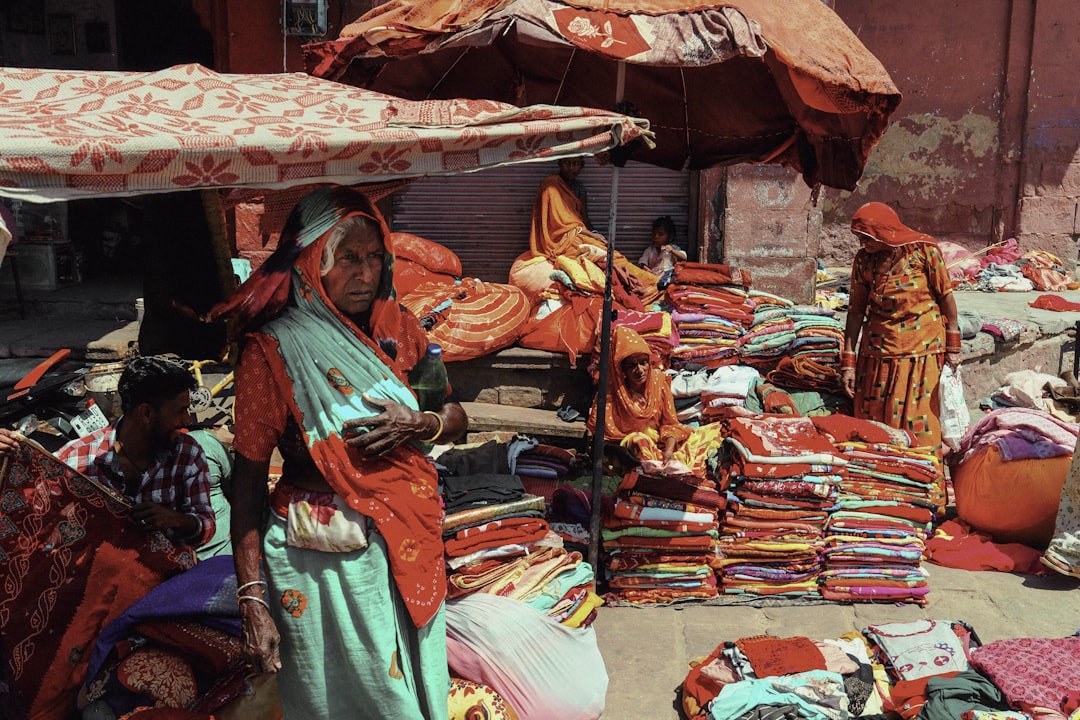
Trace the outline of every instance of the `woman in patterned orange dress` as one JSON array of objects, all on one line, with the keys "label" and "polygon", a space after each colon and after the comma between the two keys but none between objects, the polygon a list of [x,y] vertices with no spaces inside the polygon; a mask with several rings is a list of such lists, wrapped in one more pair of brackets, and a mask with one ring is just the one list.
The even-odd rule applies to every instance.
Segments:
[{"label": "woman in patterned orange dress", "polygon": [[841,381],[846,394],[854,400],[854,416],[879,422],[911,433],[915,445],[941,455],[939,377],[945,362],[955,368],[960,362],[961,339],[957,311],[947,268],[935,238],[906,227],[892,209],[882,203],[874,202],[863,205],[852,218],[851,229],[862,245],[853,262],[850,299],[843,347]]}]

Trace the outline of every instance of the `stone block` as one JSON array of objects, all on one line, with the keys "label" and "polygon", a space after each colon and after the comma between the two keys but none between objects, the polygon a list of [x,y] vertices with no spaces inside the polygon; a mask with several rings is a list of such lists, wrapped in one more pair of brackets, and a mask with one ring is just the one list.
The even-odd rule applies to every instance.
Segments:
[{"label": "stone block", "polygon": [[1077,209],[1077,198],[1065,196],[1029,196],[1021,199],[1018,223],[1020,233],[1025,235],[1034,234],[1046,235],[1075,233]]},{"label": "stone block", "polygon": [[1019,249],[1023,252],[1038,250],[1047,252],[1061,259],[1065,265],[1067,269],[1071,270],[1078,257],[1077,239],[1074,235],[1067,233],[1046,234],[1024,234],[1017,237]]},{"label": "stone block", "polygon": [[810,189],[797,172],[778,166],[766,166],[739,165],[730,167],[727,175],[726,196],[726,206],[728,210],[753,212],[762,211],[775,211],[792,212],[806,217],[808,210],[812,208]]},{"label": "stone block", "polygon": [[807,215],[782,212],[735,212],[729,209],[724,215],[723,255],[765,258],[787,258],[808,257],[812,254],[807,235]]},{"label": "stone block", "polygon": [[788,299],[798,304],[810,304],[814,302],[816,283],[816,260],[812,258],[792,258],[728,257],[723,261],[733,266],[749,270],[753,279],[752,289],[771,293]]}]

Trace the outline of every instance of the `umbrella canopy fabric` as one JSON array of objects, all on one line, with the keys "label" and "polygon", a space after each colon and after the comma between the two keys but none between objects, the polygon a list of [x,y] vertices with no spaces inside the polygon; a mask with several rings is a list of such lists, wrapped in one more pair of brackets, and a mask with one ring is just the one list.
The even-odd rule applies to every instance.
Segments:
[{"label": "umbrella canopy fabric", "polygon": [[698,169],[747,161],[779,164],[800,170],[807,183],[852,190],[901,96],[885,69],[832,10],[819,0],[735,0],[707,6],[680,0],[437,0],[422,3],[389,0],[344,28],[338,39],[304,46],[309,73],[413,99],[463,97],[614,108],[622,100],[651,122],[658,147],[633,151],[632,159],[674,169]]},{"label": "umbrella canopy fabric", "polygon": [[154,72],[117,72],[0,68],[0,195],[34,202],[229,187],[277,189],[318,182],[351,184],[460,173],[484,168],[598,152],[649,135],[646,122],[609,112],[577,107],[518,107],[487,100],[410,101],[302,74],[220,74],[192,63]]}]

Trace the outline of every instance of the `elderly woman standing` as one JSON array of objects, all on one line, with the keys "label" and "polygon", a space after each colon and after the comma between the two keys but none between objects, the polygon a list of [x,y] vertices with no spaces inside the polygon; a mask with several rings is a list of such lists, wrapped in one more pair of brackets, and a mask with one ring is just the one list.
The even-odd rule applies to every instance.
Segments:
[{"label": "elderly woman standing", "polygon": [[[211,317],[231,316],[242,328],[264,323],[247,336],[236,374],[237,393],[232,533],[244,643],[257,671],[277,673],[284,718],[446,718],[449,681],[446,655],[440,506],[436,471],[417,443],[454,440],[466,430],[467,418],[459,405],[448,401],[440,412],[420,411],[406,375],[423,354],[428,339],[416,319],[396,302],[392,282],[393,257],[386,223],[365,195],[346,186],[316,190],[300,201],[290,217],[275,255]],[[283,457],[283,474],[268,497],[268,469],[275,446]],[[270,512],[265,528],[261,522],[266,506]]]},{"label": "elderly woman standing", "polygon": [[850,299],[843,349],[841,379],[846,394],[854,399],[854,416],[878,421],[911,432],[916,446],[932,449],[940,458],[942,444],[940,423],[939,378],[944,362],[956,368],[960,361],[961,340],[957,310],[945,261],[934,238],[906,227],[892,209],[878,201],[864,204],[852,218],[851,229],[862,245],[853,262]]}]

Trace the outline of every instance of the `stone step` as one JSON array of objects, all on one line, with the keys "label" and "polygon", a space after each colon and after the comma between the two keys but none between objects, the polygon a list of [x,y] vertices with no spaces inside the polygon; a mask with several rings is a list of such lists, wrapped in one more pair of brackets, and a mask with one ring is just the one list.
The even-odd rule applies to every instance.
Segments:
[{"label": "stone step", "polygon": [[518,433],[528,435],[541,440],[556,439],[559,445],[571,444],[584,446],[586,441],[585,423],[583,419],[575,422],[565,422],[557,417],[556,411],[534,408],[525,408],[490,403],[465,401],[461,403],[469,419],[469,442],[477,441],[476,435],[506,434],[511,436]]}]

